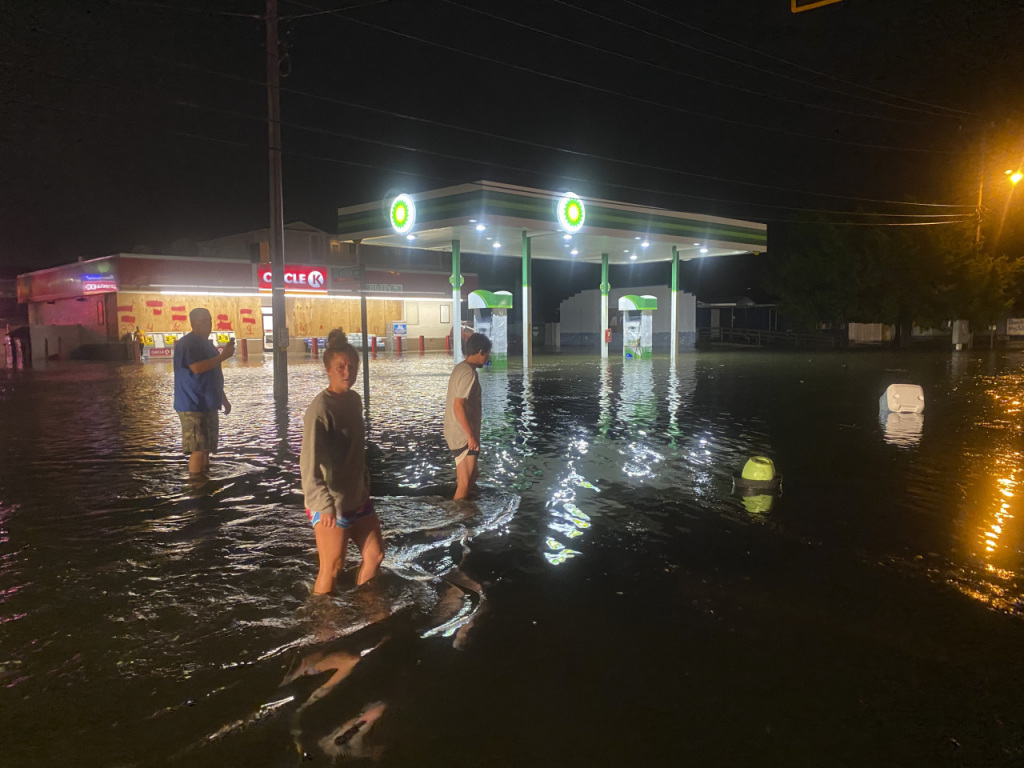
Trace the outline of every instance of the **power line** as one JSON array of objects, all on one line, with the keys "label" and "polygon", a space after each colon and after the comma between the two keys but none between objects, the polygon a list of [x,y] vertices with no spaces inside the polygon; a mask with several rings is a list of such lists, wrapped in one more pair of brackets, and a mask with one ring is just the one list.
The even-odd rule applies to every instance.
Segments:
[{"label": "power line", "polygon": [[293,20],[319,16],[333,13],[347,11],[394,1],[392,0],[367,0],[366,2],[356,3],[332,9],[312,12],[301,14],[293,14],[279,17],[279,21],[293,21]]},{"label": "power line", "polygon": [[[448,124],[291,89],[281,89],[288,93],[406,119],[535,147],[660,172],[807,195],[827,197],[850,201],[920,206],[935,208],[965,208],[973,211],[975,206],[961,206],[893,201],[883,201],[822,193],[815,193],[731,180],[597,155]],[[158,100],[176,106],[208,111],[231,117],[264,123],[265,118],[233,110],[205,105],[189,100],[151,93],[91,79],[76,78],[65,74],[30,68],[0,60],[0,67],[20,70]],[[283,122],[283,126],[293,129],[322,134],[412,152],[472,163],[481,163],[516,171],[531,173],[531,169],[496,163],[363,137],[322,128]],[[741,201],[697,195],[685,195],[690,199],[752,207],[858,216],[876,216],[886,218],[935,218],[953,216],[957,213],[931,214],[906,214],[879,212],[839,211]],[[260,82],[230,76],[261,87]],[[591,183],[588,179],[571,178],[582,182]],[[194,65],[184,65],[194,69]]]},{"label": "power line", "polygon": [[[801,107],[857,117],[893,122],[923,125],[923,121],[864,113],[805,102],[707,78],[590,44],[577,39],[573,39],[542,29],[469,6],[455,0],[441,0],[441,2],[561,41],[570,43],[605,55],[609,55],[674,74],[681,77],[763,98],[796,105]],[[623,24],[646,35],[651,33]],[[612,20],[594,13],[602,19]]]},{"label": "power line", "polygon": [[578,157],[594,159],[644,169],[718,182],[801,195],[857,202],[932,208],[964,208],[973,210],[976,206],[964,204],[927,203],[870,198],[810,191],[725,178],[621,159],[518,138],[421,117],[409,115],[345,100],[283,87],[282,92],[344,106],[454,130],[480,136],[563,153]]},{"label": "power line", "polygon": [[106,0],[114,4],[139,7],[148,7],[169,10],[198,13],[210,16],[220,16],[251,19],[256,20],[263,20],[262,16],[258,14],[251,14],[225,11],[213,10],[206,8],[183,6],[175,4],[160,2],[153,0]]},{"label": "power line", "polygon": [[860,222],[838,221],[822,221],[818,222],[796,219],[783,219],[761,218],[760,221],[764,223],[823,224],[841,226],[868,226],[872,227],[891,226],[932,226],[954,224],[962,224],[971,220],[969,219],[953,219],[946,221],[924,222],[895,222],[891,223],[881,222]]},{"label": "power line", "polygon": [[[631,0],[620,0],[628,5],[665,20],[720,41],[806,72],[870,92],[937,110],[968,116],[977,115],[977,113],[934,104],[893,93],[834,76],[777,56],[754,49],[719,35],[706,31],[654,10]],[[872,101],[876,100],[836,90],[778,73],[768,73],[824,90],[864,100]],[[725,59],[742,66],[763,71],[752,65],[706,51],[707,55]],[[878,103],[898,109],[913,109],[879,101]]]},{"label": "power line", "polygon": [[[413,172],[403,171],[384,166],[284,150],[282,154],[295,157],[382,171],[395,174],[442,181],[455,184],[465,183],[465,179]],[[50,110],[113,121],[121,124],[132,123],[140,125],[145,123],[120,115],[111,115],[59,105],[53,105],[18,99],[4,98],[4,104],[17,104],[34,108]],[[205,134],[160,127],[158,131],[166,134],[201,140],[265,152],[267,147],[261,144],[252,144]]]},{"label": "power line", "polygon": [[[538,173],[532,169],[447,153],[350,134],[330,129],[281,121],[282,127],[344,139],[409,152],[525,173]],[[812,209],[805,207],[738,201],[693,194],[675,193],[679,196],[694,200],[756,208],[814,213],[818,214],[889,218],[946,218],[959,215],[955,213],[931,214],[910,214]],[[109,89],[128,94],[161,100],[175,106],[201,110],[236,118],[265,123],[265,118],[234,110],[200,104],[192,101],[164,96],[93,80],[86,80],[57,73],[28,69],[35,73]],[[594,183],[587,178],[558,175],[561,179],[589,184]],[[658,190],[620,185],[620,188],[659,194],[665,194]],[[0,61],[0,66],[11,68],[11,64]],[[650,169],[662,171],[666,169],[648,165]],[[555,177],[540,171],[539,175]]]},{"label": "power line", "polygon": [[[297,130],[304,130],[420,154],[425,154],[485,167],[501,168],[548,178],[553,178],[593,185],[593,181],[585,178],[552,174],[533,169],[479,160],[458,155],[443,153],[371,139],[367,139],[321,128],[315,128],[282,122],[282,126]],[[958,216],[958,214],[930,215],[861,213],[849,211],[830,211],[757,203],[741,203],[702,196],[622,184],[597,183],[605,187],[686,199],[728,203],[742,207],[755,207],[820,214],[851,216],[878,216],[884,218],[942,218]],[[17,103],[31,106],[108,119],[123,121],[125,117],[104,115],[66,107],[60,107],[21,100],[7,99],[7,103]],[[237,112],[176,101],[177,105],[207,109],[232,116],[255,120],[259,118]],[[255,146],[194,133],[165,129],[169,133],[251,147]],[[360,167],[397,172],[390,168],[358,162],[331,159],[331,161]],[[302,153],[284,152],[289,155],[314,159],[328,159]],[[397,171],[406,175],[419,176],[424,175]],[[445,178],[437,175],[428,175],[429,178]],[[957,221],[970,219],[961,217]]]},{"label": "power line", "polygon": [[[755,130],[777,133],[836,144],[871,149],[935,155],[950,155],[952,151],[917,147],[905,147],[857,142],[761,125],[755,125],[745,121],[717,116],[625,93],[560,76],[475,53],[351,17],[330,13],[333,17],[343,19],[348,22],[473,58],[559,82],[677,112]],[[289,0],[293,4],[317,10],[323,10],[296,0]]]},{"label": "power line", "polygon": [[[812,197],[816,197],[862,203],[928,208],[958,208],[974,210],[976,206],[965,204],[931,203],[882,199],[811,191],[726,178],[669,168],[591,153],[481,130],[379,108],[291,88],[282,88],[281,92],[357,109],[480,136],[561,153],[639,168],[722,183]],[[171,66],[216,76],[265,89],[265,82],[150,54],[131,53],[135,56]],[[52,76],[66,76],[43,72]],[[21,66],[7,63],[9,67]],[[37,32],[48,33],[37,28]]]}]

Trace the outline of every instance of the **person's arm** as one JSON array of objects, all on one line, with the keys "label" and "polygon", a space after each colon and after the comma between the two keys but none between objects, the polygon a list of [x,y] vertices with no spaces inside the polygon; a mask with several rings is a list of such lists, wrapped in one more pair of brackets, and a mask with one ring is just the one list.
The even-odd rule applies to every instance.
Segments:
[{"label": "person's arm", "polygon": [[479,450],[479,441],[470,424],[467,413],[467,402],[468,398],[455,398],[453,404],[453,411],[457,421],[467,435],[469,450]]},{"label": "person's arm", "polygon": [[303,437],[300,455],[300,469],[302,488],[307,508],[321,513],[321,521],[325,527],[334,527],[335,521],[336,504],[323,471],[324,465],[329,461],[326,424],[317,414],[307,410],[304,419]]},{"label": "person's arm", "polygon": [[232,406],[225,392],[222,392],[222,407],[225,415],[230,414]]},{"label": "person's arm", "polygon": [[204,373],[217,367],[224,361],[233,356],[235,349],[234,339],[231,339],[225,346],[222,352],[213,357],[198,361],[189,365],[189,369],[195,374],[199,374]]}]

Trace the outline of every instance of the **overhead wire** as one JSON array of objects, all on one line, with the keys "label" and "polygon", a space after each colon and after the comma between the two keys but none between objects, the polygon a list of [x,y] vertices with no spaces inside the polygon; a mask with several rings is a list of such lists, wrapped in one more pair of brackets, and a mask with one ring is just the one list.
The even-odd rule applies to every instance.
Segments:
[{"label": "overhead wire", "polygon": [[[688,115],[759,131],[763,131],[840,145],[879,150],[934,155],[951,155],[953,151],[920,147],[910,147],[859,142],[752,123],[747,121],[714,115],[626,93],[561,76],[465,50],[352,17],[329,13],[333,17],[361,26],[465,56],[570,85]],[[287,0],[293,4],[316,10],[323,10],[298,0]]]},{"label": "overhead wire", "polygon": [[[961,116],[977,116],[975,112],[939,105],[864,85],[860,83],[842,78],[805,66],[784,58],[758,50],[705,30],[649,8],[633,0],[620,0],[625,4],[685,28],[766,58],[823,78],[849,85],[873,93]],[[842,91],[827,88],[818,84],[776,73],[772,74],[820,89],[865,100],[876,101]],[[763,72],[764,70],[730,58],[708,52],[710,56],[715,56],[740,65],[756,69]],[[877,103],[898,108],[905,108],[879,101]],[[563,0],[553,0],[558,3]]]},{"label": "overhead wire", "polygon": [[[482,160],[365,138],[321,128],[315,128],[282,122],[282,127],[313,132],[410,152],[429,155],[485,167],[495,167],[539,176],[602,186],[613,189],[633,191],[685,199],[728,203],[744,207],[767,208],[817,214],[852,216],[878,216],[885,219],[896,218],[942,218],[946,220],[968,220],[957,214],[889,214],[849,211],[830,211],[757,203],[740,203],[697,195],[609,182],[595,182],[589,179],[550,173],[533,169]],[[251,115],[221,108],[209,107],[182,100],[173,100],[173,104],[201,109],[250,120],[264,121]],[[5,99],[5,103],[17,103],[85,115],[95,115],[88,111],[14,99]],[[395,172],[394,168],[335,159],[331,161],[355,166]],[[165,129],[168,133],[231,143],[227,140],[173,129]],[[117,86],[105,86],[146,96],[150,95]],[[107,119],[124,120],[124,116],[96,115]],[[290,155],[311,158],[317,157],[303,153],[285,152]],[[256,146],[234,141],[239,146]],[[427,175],[431,178],[444,178],[438,175]]]},{"label": "overhead wire", "polygon": [[293,21],[293,20],[319,16],[336,12],[346,11],[391,2],[394,0],[367,0],[364,2],[358,2],[335,8],[299,14],[291,14],[278,17],[280,21]]},{"label": "overhead wire", "polygon": [[[729,179],[589,153],[409,115],[290,88],[281,88],[282,92],[399,118],[541,149],[664,173],[812,197],[820,197],[854,202],[932,208],[960,208],[973,210],[975,206],[965,205],[887,200],[817,192]],[[23,65],[0,61],[0,66],[31,72],[162,100],[179,106],[216,112],[227,115],[265,122],[265,118],[201,104],[193,101],[154,94],[99,81],[72,77],[64,74],[29,68]],[[146,56],[156,61],[223,77],[263,88],[265,84],[256,80],[158,57]],[[376,143],[407,151],[438,155],[473,162],[483,162],[478,160],[400,145],[334,131],[335,136],[352,140]],[[695,195],[688,195],[692,199],[785,210],[820,210],[803,207],[754,203]],[[928,214],[893,214],[882,212],[849,212],[853,215],[864,215],[922,217]],[[288,123],[291,128],[315,132],[328,130]],[[530,171],[518,167],[506,166],[511,170]],[[839,211],[821,211],[828,213],[844,213]]]},{"label": "overhead wire", "polygon": [[[441,2],[523,29],[602,54],[611,56],[660,70],[681,77],[763,98],[799,106],[804,108],[869,119],[909,124],[924,125],[923,121],[860,112],[806,102],[708,78],[622,53],[590,44],[578,39],[569,38],[565,36],[470,6],[457,0],[439,0]],[[634,27],[629,27],[645,34],[649,33]],[[654,36],[664,39],[659,34]]]},{"label": "overhead wire", "polygon": [[206,15],[253,19],[262,21],[263,15],[255,14],[224,11],[206,8],[194,7],[162,2],[155,0],[107,0],[107,2],[119,5],[146,7],[186,12],[199,13]]},{"label": "overhead wire", "polygon": [[[292,88],[282,88],[282,92],[325,102],[386,115],[414,122],[432,125],[471,134],[581,157],[633,167],[739,186],[776,191],[805,196],[865,203],[925,208],[958,208],[974,210],[974,205],[945,203],[926,203],[902,200],[893,200],[819,192],[732,179],[621,159],[495,133],[402,113]],[[171,66],[195,71],[259,87],[265,89],[265,82],[213,69],[150,54],[138,54],[133,55]],[[37,28],[37,32],[46,32]],[[333,13],[336,9],[325,13]]]}]

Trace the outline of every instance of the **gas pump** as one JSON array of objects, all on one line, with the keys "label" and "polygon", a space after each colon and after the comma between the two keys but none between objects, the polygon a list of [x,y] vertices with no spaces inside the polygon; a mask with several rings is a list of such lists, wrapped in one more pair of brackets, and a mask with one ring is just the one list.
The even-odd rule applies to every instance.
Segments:
[{"label": "gas pump", "polygon": [[653,319],[652,312],[657,309],[657,300],[655,296],[647,295],[642,296],[632,295],[625,295],[618,299],[618,309],[622,314],[623,344],[623,353],[624,359],[642,359],[651,358],[653,351]]},{"label": "gas pump", "polygon": [[492,292],[484,290],[477,290],[469,293],[468,304],[474,315],[474,330],[487,336],[492,342],[490,361],[492,369],[507,369],[508,362],[508,311],[513,308],[513,295],[507,291]]}]

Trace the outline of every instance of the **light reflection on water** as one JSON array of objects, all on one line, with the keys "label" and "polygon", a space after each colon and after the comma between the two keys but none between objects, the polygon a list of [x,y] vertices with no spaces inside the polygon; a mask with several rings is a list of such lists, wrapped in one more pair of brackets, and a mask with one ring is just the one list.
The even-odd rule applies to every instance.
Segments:
[{"label": "light reflection on water", "polygon": [[[534,371],[481,371],[485,412],[481,480],[494,490],[475,508],[412,496],[380,504],[388,545],[385,578],[320,605],[309,602],[316,550],[302,511],[297,461],[304,407],[325,383],[319,363],[292,363],[288,407],[273,407],[270,363],[231,363],[224,374],[235,411],[222,419],[222,448],[212,480],[195,486],[187,481],[167,364],[59,367],[48,371],[3,372],[0,428],[0,693],[20,708],[24,741],[11,747],[12,765],[44,743],[54,759],[81,754],[82,735],[114,720],[139,732],[130,740],[116,727],[88,737],[96,755],[79,764],[142,760],[138,750],[172,740],[193,760],[255,728],[281,721],[283,753],[341,737],[360,720],[389,719],[373,681],[387,667],[409,664],[394,637],[463,646],[488,599],[486,585],[517,571],[554,575],[578,562],[607,563],[624,557],[660,558],[666,569],[686,567],[687,552],[723,536],[723,524],[762,525],[775,536],[809,540],[913,572],[922,559],[925,576],[1008,614],[1022,611],[1021,436],[1022,354],[998,357],[851,355],[681,355],[673,368],[667,360],[540,359]],[[440,432],[450,359],[436,355],[372,361],[371,439],[385,451],[374,477],[408,488],[452,482],[454,472]],[[877,421],[877,398],[887,383],[910,378],[924,385],[929,408],[909,440]],[[753,454],[769,455],[786,477],[786,496],[756,503],[730,496],[732,474]],[[357,666],[370,668],[364,694],[339,716],[325,714],[319,701],[334,701]],[[78,725],[44,737],[40,726],[57,714]],[[356,753],[371,743],[373,734],[356,729],[342,740]],[[39,694],[49,680],[71,692],[60,703]]]}]

